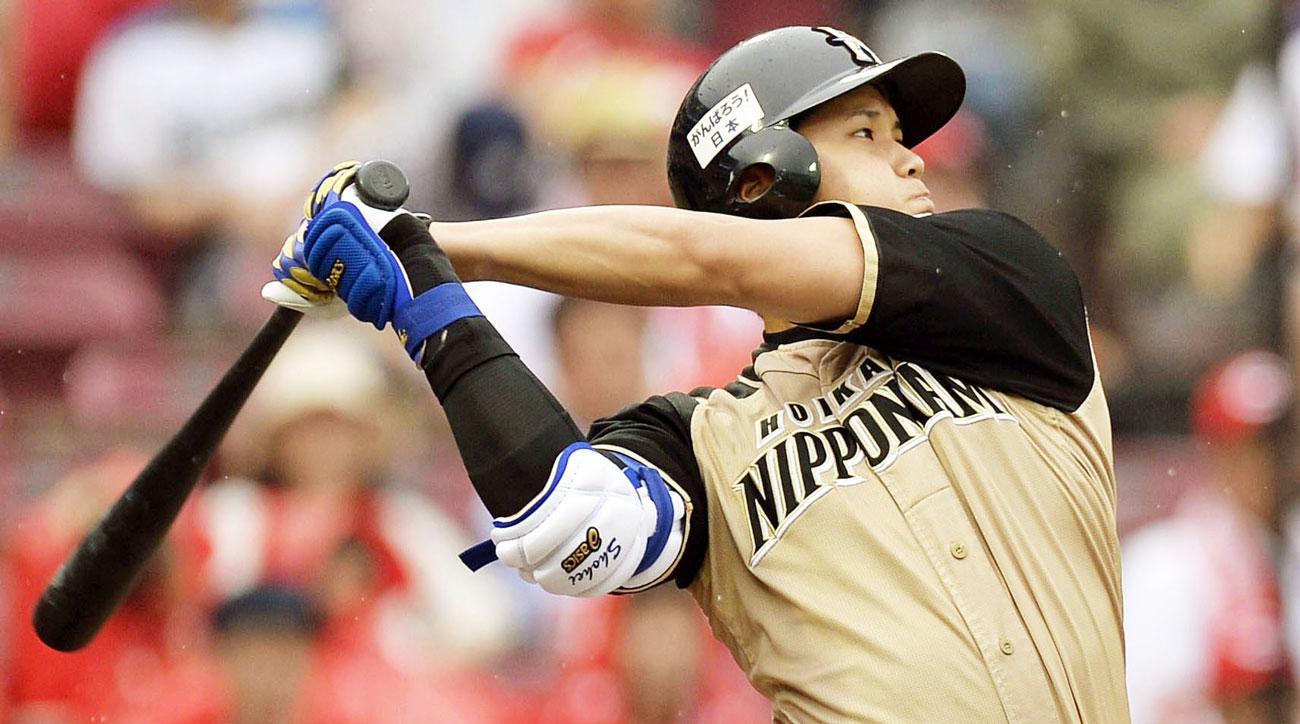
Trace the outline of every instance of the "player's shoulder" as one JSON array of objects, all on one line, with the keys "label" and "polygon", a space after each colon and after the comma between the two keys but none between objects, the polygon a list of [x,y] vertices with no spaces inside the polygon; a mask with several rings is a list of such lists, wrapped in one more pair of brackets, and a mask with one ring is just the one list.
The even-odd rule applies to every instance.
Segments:
[{"label": "player's shoulder", "polygon": [[914,215],[888,208],[864,204],[854,204],[844,201],[824,201],[809,208],[800,215],[806,217],[828,216],[847,217],[854,216],[858,211],[871,217],[920,223],[955,223],[978,224],[1035,234],[1039,233],[1028,222],[1008,212],[990,208],[978,207],[950,210],[934,213]]},{"label": "player's shoulder", "polygon": [[956,241],[963,247],[984,256],[1000,260],[1003,267],[1019,269],[1024,275],[1026,281],[1057,293],[1067,291],[1072,299],[1072,306],[1082,310],[1082,292],[1075,270],[1062,250],[1025,220],[1004,211],[980,208],[950,211],[923,218],[925,225],[934,236]]},{"label": "player's shoulder", "polygon": [[919,217],[918,218],[940,221],[949,220],[963,220],[972,223],[979,223],[1004,227],[1035,234],[1039,233],[1028,222],[1013,214],[999,209],[985,208],[980,207],[951,210]]},{"label": "player's shoulder", "polygon": [[986,241],[1038,247],[1054,247],[1046,237],[1025,220],[1006,211],[987,208],[967,208],[914,217],[895,211],[883,209],[872,209],[868,217],[888,218],[892,220],[907,219],[917,226],[947,233],[953,233]]},{"label": "player's shoulder", "polygon": [[865,226],[877,240],[886,239],[904,242],[931,239],[940,243],[959,239],[963,245],[1055,257],[1064,265],[1065,261],[1053,244],[1027,221],[1006,211],[987,208],[969,208],[915,216],[891,209],[866,205],[855,205],[844,202],[823,202],[805,211],[803,216],[835,216],[853,219],[860,229]]},{"label": "player's shoulder", "polygon": [[974,231],[986,236],[1008,242],[1051,246],[1051,242],[1027,221],[1008,212],[985,208],[971,208],[943,212],[920,218],[925,219],[935,226],[963,230]]}]

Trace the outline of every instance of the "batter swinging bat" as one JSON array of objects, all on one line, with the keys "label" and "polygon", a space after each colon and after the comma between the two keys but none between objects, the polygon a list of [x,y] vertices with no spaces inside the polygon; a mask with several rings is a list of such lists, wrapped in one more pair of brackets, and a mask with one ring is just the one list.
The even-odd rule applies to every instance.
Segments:
[{"label": "batter swinging bat", "polygon": [[[302,317],[300,312],[278,307],[241,355],[176,434],[159,451],[55,575],[35,608],[32,622],[39,638],[53,649],[70,653],[87,645],[133,587],[145,563],[158,548],[220,442],[268,365]],[[369,205],[390,210],[401,206],[409,194],[409,185],[402,171],[387,161],[370,161],[359,167],[356,178],[358,194]]]}]

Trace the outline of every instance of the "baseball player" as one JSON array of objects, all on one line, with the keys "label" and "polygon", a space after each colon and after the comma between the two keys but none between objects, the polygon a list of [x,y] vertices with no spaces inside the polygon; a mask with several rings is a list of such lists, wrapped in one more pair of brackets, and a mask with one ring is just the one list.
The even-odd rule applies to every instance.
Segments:
[{"label": "baseball player", "polygon": [[[1096,374],[1080,286],[1061,254],[1031,228],[1006,214],[976,209],[935,215],[914,147],[955,115],[964,94],[964,75],[954,60],[932,52],[883,63],[861,40],[828,27],[787,27],[753,37],[723,54],[688,92],[671,131],[668,179],[680,209],[611,206],[553,211],[509,219],[427,225],[409,213],[368,208],[350,183],[355,164],[336,167],[309,197],[304,222],[286,244],[264,296],[303,310],[342,299],[353,316],[382,328],[391,323],[445,409],[475,489],[494,518],[491,542],[466,553],[474,566],[496,558],[552,593],[576,596],[639,591],[670,580],[690,591],[779,721],[920,721],[1115,722],[1127,720],[1112,456],[1106,403]],[[622,304],[726,304],[754,309],[768,325],[752,365],[725,387],[656,396],[593,424],[585,436],[467,298],[460,282],[489,278]]]}]

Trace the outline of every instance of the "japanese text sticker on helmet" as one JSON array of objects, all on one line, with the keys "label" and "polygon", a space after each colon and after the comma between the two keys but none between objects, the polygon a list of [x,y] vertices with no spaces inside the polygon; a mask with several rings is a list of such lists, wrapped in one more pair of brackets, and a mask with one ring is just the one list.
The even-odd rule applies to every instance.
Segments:
[{"label": "japanese text sticker on helmet", "polygon": [[705,168],[715,158],[717,154],[739,135],[752,126],[755,131],[759,130],[764,114],[763,110],[752,90],[750,84],[746,83],[730,93],[717,103],[692,127],[687,136],[687,141],[701,168]]}]

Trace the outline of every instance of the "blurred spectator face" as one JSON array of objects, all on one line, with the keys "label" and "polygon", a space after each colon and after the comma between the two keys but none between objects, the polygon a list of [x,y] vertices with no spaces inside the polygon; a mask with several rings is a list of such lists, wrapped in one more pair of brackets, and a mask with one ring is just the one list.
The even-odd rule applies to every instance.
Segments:
[{"label": "blurred spectator face", "polygon": [[237,22],[244,8],[242,0],[180,0],[181,5],[188,5],[196,15],[209,21],[227,24]]},{"label": "blurred spectator face", "polygon": [[277,480],[296,488],[331,485],[348,487],[365,482],[370,473],[381,461],[376,459],[377,451],[373,442],[378,431],[366,421],[332,410],[320,410],[307,413],[283,425],[275,436],[271,458],[272,468]]},{"label": "blurred spectator face", "polygon": [[230,685],[236,722],[287,722],[295,720],[295,711],[299,706],[299,695],[308,674],[314,637],[314,626],[307,598],[293,589],[258,588],[224,603],[215,613],[216,653]]},{"label": "blurred spectator face", "polygon": [[1238,504],[1257,519],[1263,521],[1271,520],[1277,491],[1274,486],[1276,479],[1273,453],[1268,442],[1261,438],[1255,437],[1227,445],[1211,446],[1208,451],[1214,482]]},{"label": "blurred spectator face", "polygon": [[326,616],[332,619],[346,614],[354,610],[375,594],[378,584],[379,573],[374,554],[360,541],[350,540],[339,547],[331,559],[317,586],[317,597]]},{"label": "blurred spectator face", "polygon": [[590,205],[631,204],[672,206],[674,202],[664,172],[671,105],[648,89],[652,79],[632,75],[628,88],[614,90],[611,86],[617,82],[617,73],[603,80],[607,85],[595,84],[588,95],[575,100],[576,117],[569,127],[567,142],[571,147],[578,178]]},{"label": "blurred spectator face", "polygon": [[1251,351],[1233,358],[1207,374],[1196,389],[1192,403],[1192,420],[1196,435],[1203,445],[1210,464],[1214,484],[1243,508],[1261,520],[1271,520],[1276,494],[1275,452],[1267,432],[1288,410],[1292,400],[1293,386],[1286,364],[1279,356],[1267,351]]},{"label": "blurred spectator face", "polygon": [[816,147],[821,163],[821,182],[814,201],[839,200],[891,209],[910,214],[933,212],[935,207],[926,186],[921,180],[925,166],[920,157],[903,145],[895,111],[878,89],[867,85],[816,108],[798,123],[798,130]]},{"label": "blurred spectator face", "polygon": [[693,710],[702,652],[699,614],[691,600],[679,591],[661,588],[634,596],[625,619],[618,651],[618,662],[623,675],[633,722],[677,722]]},{"label": "blurred spectator face", "polygon": [[565,299],[557,309],[554,318],[557,355],[563,376],[566,407],[580,420],[588,422],[616,411],[644,398],[645,381],[643,360],[646,314],[641,308],[570,299]]},{"label": "blurred spectator face", "polygon": [[250,627],[225,634],[218,640],[217,653],[235,694],[237,722],[291,722],[299,690],[305,677],[310,655],[311,639],[299,633]]},{"label": "blurred spectator face", "polygon": [[618,204],[634,204],[672,206],[673,200],[662,170],[662,156],[648,157],[590,154],[581,158],[579,162],[580,177],[590,203],[595,205]]},{"label": "blurred spectator face", "polygon": [[669,131],[681,96],[694,80],[695,66],[680,62],[656,63],[650,60],[613,56],[574,67],[568,74],[552,74],[541,85],[534,108],[539,137],[567,151],[588,204],[618,204],[673,205],[664,169]]},{"label": "blurred spectator face", "polygon": [[392,399],[384,365],[373,345],[376,337],[327,325],[305,325],[288,341],[269,368],[249,402],[249,430],[246,434],[252,445],[262,445],[266,466],[278,482],[292,488],[349,488],[369,481],[381,471],[388,454],[385,422]]}]

